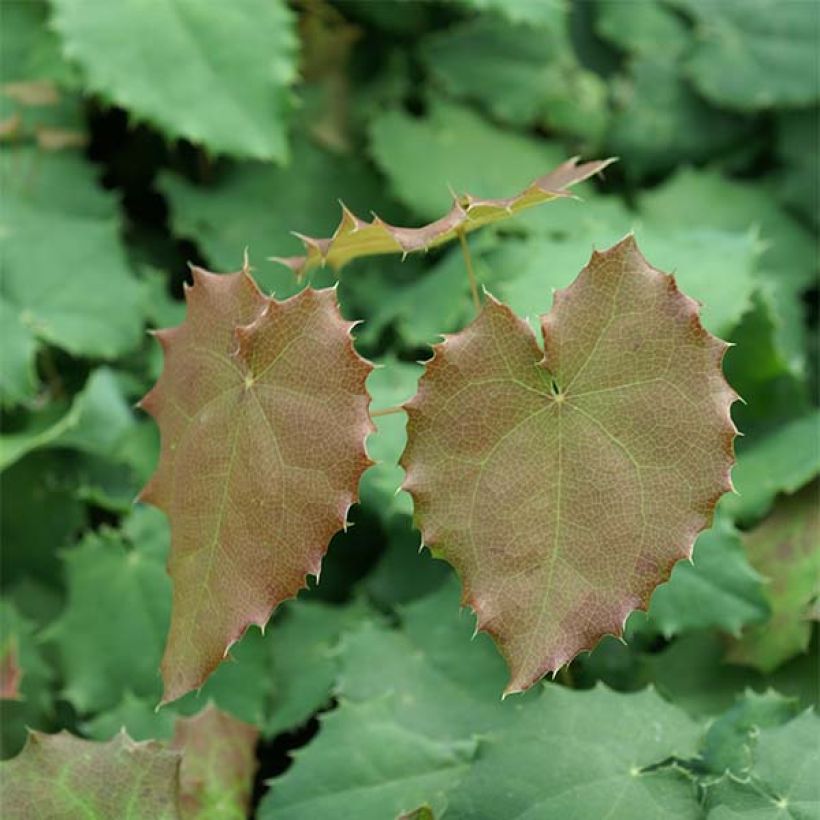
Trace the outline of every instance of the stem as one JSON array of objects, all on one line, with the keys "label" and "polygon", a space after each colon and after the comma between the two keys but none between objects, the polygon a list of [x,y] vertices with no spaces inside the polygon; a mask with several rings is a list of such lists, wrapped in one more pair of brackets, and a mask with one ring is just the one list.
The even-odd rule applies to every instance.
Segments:
[{"label": "stem", "polygon": [[471,293],[476,313],[480,313],[481,305],[477,282],[468,243],[463,228],[456,231],[460,243],[469,281]]},{"label": "stem", "polygon": [[370,417],[377,417],[389,415],[404,412],[404,408],[401,404],[396,406],[394,406],[382,409],[374,410],[370,412]]}]

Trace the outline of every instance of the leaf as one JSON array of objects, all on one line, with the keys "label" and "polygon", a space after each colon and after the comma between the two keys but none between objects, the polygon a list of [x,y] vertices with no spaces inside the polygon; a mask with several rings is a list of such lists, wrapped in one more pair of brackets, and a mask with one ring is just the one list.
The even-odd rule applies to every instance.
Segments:
[{"label": "leaf", "polygon": [[748,688],[761,693],[772,687],[782,695],[796,698],[802,706],[817,705],[820,697],[817,686],[817,641],[809,652],[782,666],[774,675],[765,676],[753,668],[726,663],[726,642],[724,637],[714,632],[691,632],[676,639],[669,647],[658,653],[651,653],[644,658],[649,678],[663,695],[694,716],[716,715],[729,709]]},{"label": "leaf", "polygon": [[481,11],[492,11],[504,16],[514,23],[526,23],[555,25],[564,19],[567,9],[566,0],[462,0],[463,5]]},{"label": "leaf", "polygon": [[179,817],[178,800],[179,755],[154,742],[136,743],[123,733],[107,743],[90,742],[63,732],[52,736],[31,731],[25,748],[19,756],[0,765],[3,811],[14,817],[75,817],[79,815],[103,818],[121,818],[153,820],[172,820]]},{"label": "leaf", "polygon": [[434,559],[430,554],[419,550],[419,535],[413,528],[410,516],[400,512],[386,521],[387,548],[364,581],[364,590],[377,607],[387,610],[425,596],[439,588],[451,574],[450,568],[443,562]]},{"label": "leaf", "polygon": [[772,611],[771,619],[763,625],[750,627],[732,647],[729,656],[732,661],[749,664],[767,673],[807,649],[811,635],[810,611],[812,602],[820,595],[820,507],[818,503],[818,486],[815,481],[795,495],[782,498],[768,517],[744,538],[751,565],[770,583],[764,588]]},{"label": "leaf", "polygon": [[607,817],[612,820],[655,817],[696,818],[701,817],[693,783],[678,769],[665,763],[670,759],[692,756],[701,727],[650,689],[626,696],[601,687],[588,691],[575,691],[554,685],[546,685],[542,696],[496,733],[480,743],[476,762],[450,797],[447,816],[481,819],[523,817]]},{"label": "leaf", "polygon": [[54,587],[59,587],[61,569],[57,554],[86,524],[85,508],[75,495],[74,468],[66,454],[44,451],[32,454],[0,473],[0,496],[3,500],[0,510],[0,574],[5,588],[10,587],[25,578],[36,579]]},{"label": "leaf", "polygon": [[[509,194],[521,189],[543,172],[544,168],[556,165],[562,160],[563,152],[557,145],[534,140],[494,126],[467,108],[433,99],[425,118],[415,118],[398,110],[387,110],[372,120],[369,132],[371,154],[387,178],[395,195],[422,218],[434,220],[452,204],[452,196],[448,194],[448,184],[455,193],[467,191],[478,197],[497,196],[500,191]],[[486,157],[494,157],[496,162],[488,163]]]},{"label": "leaf", "polygon": [[[608,133],[607,148],[623,158],[625,171],[629,177],[638,178],[671,170],[684,162],[704,162],[733,151],[748,142],[754,131],[753,122],[730,112],[714,108],[693,92],[682,76],[680,68],[664,47],[662,53],[657,50],[629,60],[627,74],[613,81],[611,86],[615,112]],[[606,6],[639,5],[617,3]]]},{"label": "leaf", "polygon": [[171,746],[183,752],[180,773],[180,803],[182,816],[186,818],[238,818],[247,818],[249,809],[254,775],[258,766],[255,751],[259,731],[253,726],[238,720],[210,705],[193,717],[182,718],[177,721]]},{"label": "leaf", "polygon": [[761,729],[754,752],[754,763],[748,783],[727,776],[706,791],[706,806],[709,820],[729,820],[734,817],[787,818],[813,818],[820,809],[820,787],[817,782],[816,773],[820,760],[820,747],[817,743],[820,720],[813,711],[809,710],[782,726]]},{"label": "leaf", "polygon": [[[642,224],[639,217],[612,214],[613,220],[608,222],[605,205],[601,219],[595,219],[596,203],[583,203],[591,212],[588,230],[581,228],[571,234],[553,238],[537,236],[522,242],[505,242],[498,250],[490,252],[484,260],[489,274],[483,278],[489,287],[517,313],[533,317],[549,308],[552,289],[564,288],[571,282],[572,272],[584,264],[590,245],[597,247],[617,239],[633,228],[646,253],[662,267],[675,270],[675,279],[687,293],[703,304],[701,317],[704,325],[711,333],[729,336],[741,320],[752,298],[755,286],[754,268],[758,255],[758,242],[751,234],[703,229],[661,230],[650,224]],[[550,266],[545,269],[543,259],[550,259]]]},{"label": "leaf", "polygon": [[415,728],[397,724],[393,716],[394,698],[384,698],[361,703],[342,702],[338,708],[322,715],[319,735],[306,748],[291,755],[296,758],[293,766],[282,776],[269,782],[270,789],[261,802],[258,813],[259,820],[298,820],[309,817],[313,820],[335,820],[340,817],[355,817],[361,820],[396,817],[426,802],[430,803],[437,817],[446,803],[445,794],[465,773],[475,750],[475,741],[447,741],[434,739]]},{"label": "leaf", "polygon": [[365,622],[342,641],[338,693],[352,701],[369,701],[390,696],[395,697],[394,721],[403,726],[442,740],[462,740],[503,727],[537,695],[537,690],[523,698],[502,702],[498,695],[505,676],[504,665],[485,635],[470,641],[473,630],[472,617],[458,611],[458,588],[452,578],[433,593],[398,609],[401,629],[390,629],[383,625]]},{"label": "leaf", "polygon": [[685,25],[672,11],[666,8],[657,0],[645,0],[641,3],[601,3],[596,8],[595,28],[598,34],[615,45],[632,54],[658,54],[658,43],[663,43],[663,53],[668,57],[675,57],[689,44],[690,38]]},{"label": "leaf", "polygon": [[25,741],[28,727],[33,726],[44,728],[53,717],[53,698],[51,688],[53,673],[43,657],[36,633],[35,625],[18,611],[11,601],[4,597],[0,601],[0,688],[0,757],[6,758],[19,752]]},{"label": "leaf", "polygon": [[303,256],[275,259],[291,269],[300,277],[313,267],[329,265],[336,271],[358,257],[389,253],[407,254],[418,251],[426,251],[485,226],[505,219],[520,211],[568,194],[568,188],[604,169],[612,160],[589,162],[578,165],[576,159],[570,159],[549,173],[534,180],[515,196],[495,199],[486,199],[467,194],[455,195],[450,211],[442,217],[420,228],[405,228],[389,225],[376,215],[370,222],[360,219],[343,205],[342,218],[332,237],[320,238],[301,236],[308,254]]},{"label": "leaf", "polygon": [[38,161],[36,153],[14,151],[15,162],[3,166],[4,209],[0,221],[0,242],[3,254],[3,275],[0,293],[5,304],[4,313],[11,324],[4,329],[3,367],[15,374],[11,393],[3,397],[3,404],[32,396],[33,351],[32,338],[62,348],[73,355],[113,359],[139,346],[143,321],[138,284],[131,274],[119,237],[119,221],[112,195],[98,189],[91,168],[78,157],[50,154]]},{"label": "leaf", "polygon": [[820,160],[814,148],[817,133],[818,109],[812,109],[780,112],[777,118],[777,154],[784,168],[779,175],[778,194],[781,201],[817,228],[820,224],[820,218],[816,206],[817,197],[815,180],[820,176]]},{"label": "leaf", "polygon": [[17,142],[35,140],[42,149],[49,150],[83,146],[86,138],[79,97],[64,93],[64,89],[74,89],[78,85],[76,71],[61,57],[59,39],[48,27],[48,6],[38,0],[22,3],[7,4],[0,36],[0,50],[3,55],[3,81],[0,87],[0,141]]},{"label": "leaf", "polygon": [[[296,226],[309,233],[331,230],[338,218],[340,198],[353,208],[386,208],[392,212],[381,191],[383,184],[365,164],[352,157],[340,159],[302,139],[294,143],[292,161],[287,168],[278,168],[269,163],[249,162],[233,164],[209,186],[195,185],[176,175],[164,173],[159,176],[159,187],[170,202],[172,227],[175,235],[196,240],[215,270],[230,270],[247,248],[253,261],[277,254],[282,256],[298,253],[303,244],[289,233]],[[288,270],[269,264],[255,274],[264,288],[282,298],[299,290]]]},{"label": "leaf", "polygon": [[[753,448],[762,438],[780,423],[795,419],[811,411],[808,386],[803,375],[804,357],[802,353],[797,361],[791,358],[783,343],[783,316],[778,314],[786,306],[781,302],[779,309],[768,290],[760,290],[753,296],[751,305],[731,335],[734,347],[727,353],[725,364],[727,378],[744,400],[737,410],[736,421],[748,439],[739,449],[741,456],[747,448]],[[789,319],[792,324],[803,330],[802,300],[794,299],[793,306],[798,314]]]},{"label": "leaf", "polygon": [[400,405],[414,394],[422,368],[417,365],[399,361],[392,357],[379,363],[368,378],[367,387],[372,397],[371,412],[376,414],[376,430],[368,440],[368,452],[376,463],[362,478],[361,495],[363,503],[378,511],[386,519],[395,513],[412,514],[412,505],[409,496],[400,492],[402,472],[398,462],[406,442],[406,415],[402,412],[379,416],[378,412]]},{"label": "leaf", "polygon": [[[735,430],[728,411],[736,396],[724,380],[719,366],[726,346],[702,329],[695,304],[677,290],[672,279],[650,267],[630,236],[606,252],[596,253],[573,285],[557,295],[553,312],[541,319],[546,351],[542,353],[530,328],[490,296],[478,319],[464,331],[437,346],[414,399],[408,403],[408,444],[401,461],[426,546],[455,566],[464,583],[464,600],[476,611],[479,627],[492,635],[511,670],[507,693],[524,690],[548,671],[556,670],[608,633],[620,634],[628,612],[645,607],[654,588],[667,578],[676,560],[690,555],[695,535],[709,525],[714,505],[728,487]],[[685,482],[688,493],[671,490]]]},{"label": "leaf", "polygon": [[21,430],[4,430],[0,440],[0,469],[5,469],[31,451],[47,448],[64,448],[100,455],[110,455],[117,444],[135,424],[133,414],[124,399],[114,372],[107,368],[101,367],[92,372],[83,390],[76,397],[67,411],[58,403],[46,407],[41,413],[33,414],[27,418],[27,425]]},{"label": "leaf", "polygon": [[552,130],[576,134],[596,144],[608,122],[606,85],[600,77],[582,66],[575,55],[570,40],[568,15],[563,15],[554,25],[538,26],[527,23],[513,24],[488,15],[482,15],[426,37],[421,44],[421,57],[436,81],[451,95],[479,103],[496,119],[516,125],[539,124]]},{"label": "leaf", "polygon": [[776,319],[778,347],[782,349],[791,369],[798,373],[804,366],[805,338],[800,301],[803,292],[815,283],[817,270],[817,258],[815,244],[810,233],[778,205],[770,192],[763,186],[728,179],[713,171],[681,169],[668,182],[644,194],[639,201],[640,211],[661,230],[672,230],[687,226],[736,231],[759,231],[762,246],[756,278],[772,300]]},{"label": "leaf", "polygon": [[718,4],[703,0],[666,0],[673,6],[689,14],[695,21],[695,34],[698,41],[688,62],[689,73],[699,92],[708,99],[722,106],[744,110],[803,106],[820,100],[820,88],[816,76],[816,52],[820,28],[816,10],[811,3],[779,3],[775,0],[757,0],[752,4],[738,0],[723,0]]},{"label": "leaf", "polygon": [[98,533],[89,532],[78,546],[64,553],[67,593],[67,603],[61,616],[46,632],[47,640],[56,647],[64,680],[63,696],[82,714],[99,711],[116,706],[126,691],[156,700],[159,693],[158,663],[169,610],[169,582],[162,562],[150,553],[151,545],[144,542],[129,547],[115,530],[105,529]]},{"label": "leaf", "polygon": [[700,535],[695,544],[692,564],[683,562],[675,566],[669,582],[656,590],[651,599],[649,617],[666,638],[685,631],[710,628],[717,628],[737,636],[744,625],[765,621],[770,612],[764,591],[763,579],[748,563],[740,535],[725,516],[717,516],[713,527]]},{"label": "leaf", "polygon": [[817,438],[817,432],[820,427],[820,409],[789,422],[739,452],[736,466],[733,472],[733,480],[737,493],[721,500],[721,508],[745,526],[758,520],[770,510],[777,493],[793,494],[820,472],[820,443]]},{"label": "leaf", "polygon": [[372,366],[355,353],[350,335],[351,324],[341,319],[334,290],[305,290],[284,303],[263,297],[246,271],[222,277],[194,268],[195,285],[187,291],[188,315],[182,326],[157,333],[167,356],[162,376],[141,405],[159,421],[163,447],[157,471],[142,493],[142,499],[165,511],[171,523],[172,545],[169,569],[174,588],[171,625],[162,664],[165,703],[201,685],[251,623],[264,627],[274,607],[304,586],[306,574],[317,575],[331,536],[345,524],[349,508],[356,499],[359,478],[369,463],[363,442],[372,429],[367,407],[369,400],[364,384]]},{"label": "leaf", "polygon": [[17,308],[0,295],[0,365],[0,400],[4,406],[19,404],[34,397],[36,390],[37,380],[34,365],[34,359],[37,348],[37,341],[34,332],[24,321]]},{"label": "leaf", "polygon": [[62,38],[65,53],[81,66],[87,87],[131,112],[134,117],[154,123],[173,137],[181,137],[220,153],[284,162],[288,158],[286,120],[292,104],[290,87],[296,77],[296,40],[293,15],[281,0],[242,0],[218,16],[194,0],[164,0],[152,3],[148,13],[138,0],[128,0],[117,8],[94,9],[65,0],[53,3],[53,25]]},{"label": "leaf", "polygon": [[344,607],[331,606],[320,602],[294,601],[288,605],[283,618],[273,625],[268,651],[271,655],[274,685],[268,716],[264,723],[265,735],[273,736],[304,724],[331,699],[338,675],[338,644],[346,633],[355,628],[368,609],[360,603]]},{"label": "leaf", "polygon": [[714,774],[721,775],[728,772],[737,777],[746,776],[752,767],[754,752],[761,729],[779,726],[793,717],[798,709],[795,699],[786,698],[772,690],[759,694],[749,690],[724,714],[711,724],[704,739],[701,756],[706,767]]}]

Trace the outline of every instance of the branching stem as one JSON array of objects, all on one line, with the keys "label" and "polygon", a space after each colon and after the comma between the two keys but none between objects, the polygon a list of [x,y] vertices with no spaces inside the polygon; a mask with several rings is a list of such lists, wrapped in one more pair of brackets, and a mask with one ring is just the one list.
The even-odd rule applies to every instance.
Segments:
[{"label": "branching stem", "polygon": [[471,255],[465,233],[462,229],[458,229],[457,234],[460,243],[469,281],[474,306],[477,314],[480,312],[481,308],[478,286]]}]

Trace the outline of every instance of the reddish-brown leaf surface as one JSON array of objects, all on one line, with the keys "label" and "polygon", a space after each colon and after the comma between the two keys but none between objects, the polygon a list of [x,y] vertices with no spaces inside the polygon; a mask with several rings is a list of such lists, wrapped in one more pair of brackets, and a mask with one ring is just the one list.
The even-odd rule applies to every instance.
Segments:
[{"label": "reddish-brown leaf surface", "polygon": [[702,328],[696,303],[677,290],[673,278],[654,269],[642,258],[631,235],[606,252],[596,253],[572,285],[556,294],[551,312],[542,318],[543,352],[529,326],[491,296],[471,326],[437,345],[415,396],[408,404],[408,442],[402,460],[425,545],[455,566],[464,581],[464,600],[476,611],[479,628],[491,633],[511,670],[507,692],[524,690],[548,671],[554,671],[608,633],[620,634],[628,613],[646,606],[653,589],[668,578],[674,562],[690,555],[695,536],[709,524],[716,501],[729,488],[735,430],[729,409],[736,397],[721,373],[725,345]]},{"label": "reddish-brown leaf surface", "polygon": [[207,708],[191,718],[179,718],[176,724],[172,745],[183,753],[180,775],[180,803],[183,817],[247,817],[257,763],[255,750],[259,732],[257,728],[239,720],[209,704]]},{"label": "reddish-brown leaf surface", "polygon": [[349,507],[357,498],[359,477],[369,464],[364,442],[371,429],[365,380],[373,367],[355,353],[348,323],[339,314],[335,290],[306,290],[280,303],[261,294],[246,271],[218,276],[195,268],[194,285],[185,292],[189,311],[183,325],[157,333],[166,354],[163,374],[141,405],[158,420],[162,442],[159,467],[140,497],[165,511],[171,521],[172,541],[169,569],[173,582],[172,620],[162,665],[165,703],[200,685],[250,624],[265,625],[275,605],[304,587],[306,574],[318,575],[330,537],[344,525]]},{"label": "reddish-brown leaf surface", "polygon": [[8,636],[0,650],[0,699],[6,699],[15,700],[20,698],[20,685],[22,674],[19,662],[17,642],[15,636]]},{"label": "reddish-brown leaf surface", "polygon": [[17,757],[0,765],[0,805],[4,818],[130,818],[136,820],[174,820],[180,816],[178,799],[180,754],[154,741],[136,743],[123,733],[104,743],[88,741],[63,732],[52,736],[31,731],[24,749]]},{"label": "reddish-brown leaf surface", "polygon": [[770,515],[743,537],[750,563],[767,581],[764,591],[771,607],[771,618],[763,624],[748,626],[739,640],[733,641],[727,656],[729,660],[758,668],[765,673],[770,673],[793,657],[806,651],[810,641],[820,588],[820,484],[815,480],[793,496],[780,496]]},{"label": "reddish-brown leaf surface", "polygon": [[318,238],[297,234],[305,246],[306,254],[302,256],[272,259],[289,267],[300,277],[314,267],[328,265],[337,271],[353,259],[373,255],[425,251],[454,239],[461,233],[466,234],[486,225],[506,219],[521,211],[557,198],[568,196],[570,187],[600,172],[615,160],[609,159],[578,164],[576,157],[565,162],[547,174],[535,180],[522,191],[511,197],[487,199],[476,197],[468,193],[454,196],[451,210],[439,219],[418,228],[392,226],[376,216],[371,220],[362,220],[342,204],[342,218],[332,237]]}]

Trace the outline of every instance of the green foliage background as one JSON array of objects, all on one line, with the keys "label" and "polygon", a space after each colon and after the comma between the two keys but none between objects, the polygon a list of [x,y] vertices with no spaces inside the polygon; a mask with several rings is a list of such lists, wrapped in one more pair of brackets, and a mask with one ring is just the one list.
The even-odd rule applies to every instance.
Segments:
[{"label": "green foliage background", "polygon": [[[816,618],[820,548],[817,529],[803,535],[804,551],[769,564],[750,546],[766,540],[767,517],[788,501],[793,530],[810,527],[820,460],[818,437],[818,6],[811,0],[453,0],[446,2],[218,0],[2,0],[0,315],[2,652],[20,660],[21,699],[2,701],[2,756],[19,752],[27,726],[105,740],[124,725],[134,738],[169,738],[175,714],[196,713],[209,700],[261,728],[258,817],[392,817],[428,805],[436,817],[652,817],[817,816],[817,716],[804,710],[818,699]],[[158,666],[169,615],[168,527],[161,513],[131,503],[158,458],[154,423],[131,408],[161,369],[161,352],[144,330],[179,323],[188,260],[218,271],[236,270],[245,249],[264,289],[286,297],[302,285],[266,258],[301,251],[290,231],[329,236],[339,219],[339,198],[354,211],[413,226],[444,213],[452,191],[507,196],[572,154],[621,157],[603,179],[580,186],[581,200],[554,203],[470,238],[481,284],[529,318],[549,309],[552,290],[570,283],[590,255],[633,229],[646,256],[702,303],[705,326],[736,344],[725,360],[727,376],[739,393],[736,495],[725,498],[694,554],[627,624],[626,642],[608,639],[533,692],[500,702],[504,667],[485,635],[471,641],[472,617],[458,610],[458,587],[448,567],[420,553],[396,461],[404,445],[403,415],[382,417],[368,449],[382,463],[366,473],[351,528],[332,542],[319,585],[283,607],[264,636],[252,629],[202,690],[157,713]],[[359,351],[384,365],[368,382],[376,410],[410,397],[431,341],[468,323],[473,308],[457,247],[407,259],[373,258],[341,272],[339,293],[345,315],[366,320],[357,330]],[[330,284],[330,271],[316,271],[311,283]]]}]

